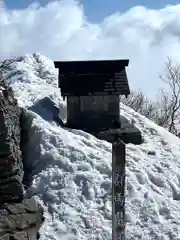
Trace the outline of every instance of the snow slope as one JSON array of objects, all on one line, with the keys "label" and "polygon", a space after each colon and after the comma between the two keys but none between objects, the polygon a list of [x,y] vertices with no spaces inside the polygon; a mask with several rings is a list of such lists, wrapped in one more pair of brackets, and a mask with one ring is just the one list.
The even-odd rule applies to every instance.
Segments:
[{"label": "snow slope", "polygon": [[[41,230],[41,240],[49,239],[54,240],[111,240],[111,145],[105,141],[101,141],[90,135],[84,132],[75,130],[68,131],[56,126],[56,124],[45,122],[40,116],[31,113],[30,139],[27,148],[27,159],[34,167],[34,178],[33,185],[29,190],[28,195],[34,197],[43,204],[46,211],[46,221]],[[122,106],[121,113],[129,119],[135,121],[135,125],[141,129],[145,141],[141,146],[127,145],[127,163],[126,173],[127,179],[126,190],[126,210],[127,232],[127,240],[134,240],[138,239],[147,240],[180,240],[180,139],[177,138],[128,107]],[[65,105],[60,95],[60,91],[57,87],[57,72],[54,68],[52,61],[39,54],[34,54],[19,58],[14,66],[14,70],[8,73],[8,80],[15,91],[20,105],[27,107],[32,105],[38,100],[45,96],[49,96],[60,108],[60,115],[64,120],[66,116]]]}]

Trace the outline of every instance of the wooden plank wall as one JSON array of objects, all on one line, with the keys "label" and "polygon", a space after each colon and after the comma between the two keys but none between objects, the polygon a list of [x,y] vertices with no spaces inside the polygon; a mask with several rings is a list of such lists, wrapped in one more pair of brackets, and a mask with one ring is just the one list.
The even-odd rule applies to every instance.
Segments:
[{"label": "wooden plank wall", "polygon": [[72,97],[67,97],[67,122],[69,125],[73,125],[77,126],[80,125],[80,127],[84,125],[85,127],[92,124],[103,125],[104,123],[104,126],[110,127],[110,123],[112,123],[112,121],[119,121],[119,96],[86,96],[80,97],[70,96]]}]

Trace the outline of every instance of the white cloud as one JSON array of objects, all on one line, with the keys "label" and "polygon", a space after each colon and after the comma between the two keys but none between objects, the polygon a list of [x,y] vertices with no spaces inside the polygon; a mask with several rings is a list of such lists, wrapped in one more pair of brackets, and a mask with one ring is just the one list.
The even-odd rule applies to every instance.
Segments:
[{"label": "white cloud", "polygon": [[135,7],[123,13],[118,12],[104,19],[104,21],[98,24],[88,22],[82,7],[76,1],[70,0],[54,1],[44,7],[34,4],[23,10],[9,10],[1,6],[0,24],[1,38],[0,50],[1,56],[6,57],[14,55],[21,55],[27,53],[39,52],[54,60],[97,59],[126,58],[130,58],[130,65],[128,69],[129,80],[132,87],[141,88],[147,92],[147,94],[152,96],[156,93],[160,83],[157,76],[159,72],[163,71],[165,56],[170,56],[180,62],[180,4],[173,6],[168,6],[160,10],[153,10],[140,6]]}]

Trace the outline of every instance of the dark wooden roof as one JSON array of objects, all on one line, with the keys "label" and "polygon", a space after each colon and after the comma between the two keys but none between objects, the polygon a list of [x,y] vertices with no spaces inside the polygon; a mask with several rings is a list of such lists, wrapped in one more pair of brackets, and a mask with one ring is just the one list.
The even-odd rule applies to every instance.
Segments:
[{"label": "dark wooden roof", "polygon": [[126,73],[125,67],[128,66],[129,60],[99,60],[97,61],[83,61],[61,62],[54,62],[56,68],[59,68],[59,87],[61,88],[61,92],[62,96],[83,96],[92,95],[96,96],[109,95],[129,95],[130,93],[128,81]]},{"label": "dark wooden roof", "polygon": [[91,60],[89,61],[56,61],[54,62],[55,68],[59,68],[60,72],[61,73],[65,74],[72,73],[81,74],[86,73],[84,74],[91,73],[104,73],[108,72],[109,73],[118,72],[123,68],[124,68],[129,65],[129,60]]}]

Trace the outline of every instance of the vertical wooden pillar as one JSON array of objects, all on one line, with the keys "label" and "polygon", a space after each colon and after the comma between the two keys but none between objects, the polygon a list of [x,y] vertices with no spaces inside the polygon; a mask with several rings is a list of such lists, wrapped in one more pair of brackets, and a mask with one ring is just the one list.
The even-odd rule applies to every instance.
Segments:
[{"label": "vertical wooden pillar", "polygon": [[125,240],[125,144],[120,140],[118,140],[113,143],[112,148],[112,240]]}]

